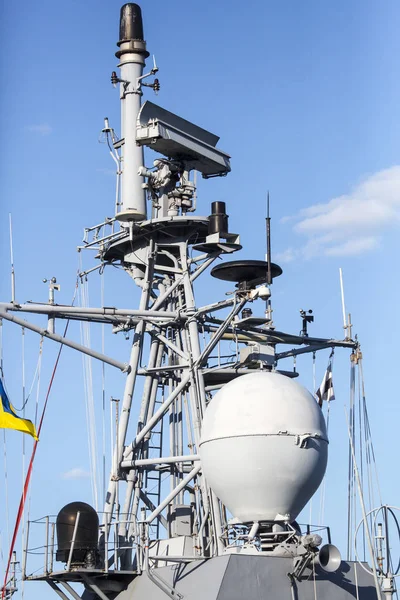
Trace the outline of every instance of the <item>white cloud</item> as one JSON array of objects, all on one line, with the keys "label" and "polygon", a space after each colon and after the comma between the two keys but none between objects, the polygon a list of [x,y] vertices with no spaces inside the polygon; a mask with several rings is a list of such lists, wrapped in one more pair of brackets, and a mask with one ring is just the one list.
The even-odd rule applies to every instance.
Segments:
[{"label": "white cloud", "polygon": [[303,209],[296,215],[284,218],[282,222],[294,221],[293,232],[306,237],[306,243],[297,248],[288,248],[280,254],[282,262],[288,262],[296,257],[311,258],[318,255],[331,256],[353,256],[368,252],[379,245],[380,235],[384,230],[400,222],[400,164],[370,175],[364,179],[348,194],[337,197],[325,203],[316,204]]},{"label": "white cloud", "polygon": [[27,126],[27,130],[32,133],[35,133],[40,135],[43,136],[49,135],[53,131],[52,127],[48,124],[47,123],[43,123],[41,124],[34,124]]},{"label": "white cloud", "polygon": [[277,261],[279,263],[286,263],[290,262],[296,258],[297,254],[296,250],[291,247],[289,247],[284,251],[280,253],[276,253],[273,257],[273,259]]},{"label": "white cloud", "polygon": [[80,467],[76,467],[64,473],[63,472],[62,478],[65,479],[85,479],[90,477],[90,473],[84,469]]},{"label": "white cloud", "polygon": [[377,247],[379,243],[379,239],[372,236],[370,237],[357,238],[329,248],[326,248],[325,253],[328,256],[355,256],[371,250]]}]

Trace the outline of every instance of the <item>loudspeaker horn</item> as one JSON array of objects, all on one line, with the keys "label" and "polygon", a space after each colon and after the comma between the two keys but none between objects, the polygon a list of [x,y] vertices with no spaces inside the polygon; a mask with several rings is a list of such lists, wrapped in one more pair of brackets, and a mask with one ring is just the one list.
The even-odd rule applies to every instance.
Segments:
[{"label": "loudspeaker horn", "polygon": [[341,563],[341,555],[339,549],[335,546],[331,544],[326,544],[320,548],[317,557],[317,562],[324,571],[330,573],[336,572],[339,568]]}]

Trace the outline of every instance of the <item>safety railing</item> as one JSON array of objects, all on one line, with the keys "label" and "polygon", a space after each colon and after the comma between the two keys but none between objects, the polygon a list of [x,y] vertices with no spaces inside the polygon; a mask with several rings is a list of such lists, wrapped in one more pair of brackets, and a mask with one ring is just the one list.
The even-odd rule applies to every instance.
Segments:
[{"label": "safety railing", "polygon": [[277,545],[283,542],[287,543],[294,538],[298,538],[306,534],[317,534],[321,537],[323,542],[331,544],[331,537],[330,528],[327,526],[294,523],[290,525],[284,530],[278,531],[270,527],[272,523],[265,523],[259,522],[255,528],[244,524],[240,524],[230,523],[225,530],[224,537],[228,548],[240,547],[251,542],[261,550],[265,545],[270,546]]},{"label": "safety railing", "polygon": [[[128,543],[125,536],[120,533],[121,529],[125,531],[134,529],[132,521],[125,519],[120,515],[109,523],[106,517],[99,527],[98,544],[87,565],[75,559],[75,551],[82,550],[81,542],[77,541],[77,534],[81,514],[77,511],[72,536],[67,545],[67,555],[63,543],[64,560],[57,559],[57,534],[56,530],[57,516],[52,514],[35,520],[31,520],[26,523],[25,536],[21,569],[23,579],[43,579],[61,571],[65,573],[76,572],[80,569],[91,570],[107,574],[111,571],[115,573],[123,571],[137,571],[132,566],[138,546],[142,546],[140,535],[132,535]],[[128,553],[132,557],[127,560]],[[99,513],[100,520],[103,515]]]}]

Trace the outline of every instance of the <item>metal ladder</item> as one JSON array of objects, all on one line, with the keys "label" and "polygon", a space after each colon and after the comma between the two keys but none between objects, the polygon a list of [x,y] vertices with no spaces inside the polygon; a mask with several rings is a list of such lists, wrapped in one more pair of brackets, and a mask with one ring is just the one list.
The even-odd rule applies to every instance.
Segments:
[{"label": "metal ladder", "polygon": [[[162,471],[145,471],[145,485],[146,495],[156,507],[161,503],[161,495]],[[149,441],[148,450],[157,450],[157,457],[162,457],[163,433],[163,423],[164,419],[160,419],[157,429],[153,429],[150,440]],[[150,525],[152,532],[152,539],[159,539],[159,532],[160,522],[157,518],[154,523]],[[154,405],[154,411],[157,411],[158,406],[162,404],[162,401],[156,399]]]}]

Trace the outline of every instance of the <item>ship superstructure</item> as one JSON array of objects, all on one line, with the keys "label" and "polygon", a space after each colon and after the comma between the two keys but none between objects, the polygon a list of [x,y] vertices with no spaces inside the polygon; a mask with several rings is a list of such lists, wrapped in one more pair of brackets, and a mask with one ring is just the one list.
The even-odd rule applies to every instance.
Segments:
[{"label": "ship superstructure", "polygon": [[[142,102],[145,88],[159,89],[156,63],[146,72],[147,51],[140,7],[132,3],[122,6],[117,56],[119,72],[112,72],[111,82],[120,88],[122,136],[118,137],[106,118],[103,133],[117,164],[118,190],[115,217],[87,229],[84,248],[97,248],[98,268],[119,265],[141,291],[138,308],[60,306],[55,304],[2,304],[0,316],[121,370],[125,377],[125,389],[119,403],[115,449],[104,509],[100,515],[86,503],[72,502],[61,510],[56,519],[45,517],[44,572],[30,576],[26,563],[31,542],[28,534],[24,568],[25,578],[46,581],[63,600],[72,598],[133,600],[137,598],[238,599],[375,599],[381,587],[375,572],[356,562],[342,561],[338,549],[331,543],[329,530],[298,525],[297,517],[320,484],[325,472],[329,443],[323,414],[315,398],[295,380],[297,373],[279,368],[280,360],[329,348],[343,347],[357,357],[358,343],[351,339],[312,338],[307,331],[310,315],[304,313],[302,334],[294,335],[275,330],[272,319],[271,285],[283,270],[271,261],[270,246],[265,260],[232,260],[230,255],[241,249],[239,234],[230,232],[225,202],[213,201],[208,216],[198,216],[195,171],[206,179],[229,174],[231,157],[216,146],[220,138],[148,100]],[[132,333],[132,348],[126,364],[54,332],[57,319],[72,319],[108,325],[115,332]],[[195,289],[209,269],[213,277],[226,282],[226,297],[201,307],[196,303]],[[24,321],[16,312],[40,313],[48,317],[47,329]],[[145,165],[144,147],[154,150],[153,166]],[[138,422],[132,423],[133,406],[138,408]],[[76,582],[86,587],[82,597],[77,591]]]}]

